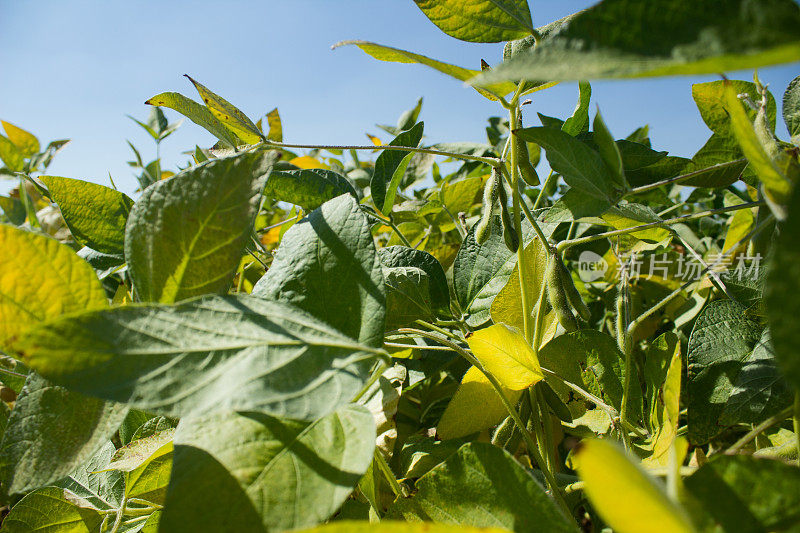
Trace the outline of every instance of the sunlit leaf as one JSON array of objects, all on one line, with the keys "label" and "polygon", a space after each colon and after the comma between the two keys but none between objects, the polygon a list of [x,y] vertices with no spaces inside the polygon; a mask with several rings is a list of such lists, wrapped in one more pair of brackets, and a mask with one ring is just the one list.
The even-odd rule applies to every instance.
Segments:
[{"label": "sunlit leaf", "polygon": [[505,387],[512,390],[523,390],[544,378],[536,355],[519,330],[510,327],[504,324],[495,324],[489,327],[479,330],[468,337],[467,341],[476,359]]}]

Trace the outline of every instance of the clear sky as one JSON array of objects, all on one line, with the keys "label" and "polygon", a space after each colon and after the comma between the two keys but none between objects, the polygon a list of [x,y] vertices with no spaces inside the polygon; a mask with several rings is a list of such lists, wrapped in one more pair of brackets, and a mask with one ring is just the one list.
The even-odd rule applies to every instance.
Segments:
[{"label": "clear sky", "polygon": [[[196,99],[196,92],[182,74],[189,74],[242,109],[254,120],[276,106],[281,111],[286,142],[325,143],[366,143],[365,131],[380,135],[375,122],[394,124],[398,115],[424,96],[423,118],[427,142],[484,141],[486,117],[504,114],[502,109],[461,84],[423,66],[377,62],[352,46],[331,51],[329,46],[343,39],[364,39],[409,50],[475,69],[484,57],[490,64],[501,61],[502,45],[466,44],[444,35],[424,17],[411,0],[160,0],[0,0],[0,118],[36,133],[42,142],[63,138],[73,139],[50,168],[50,173],[108,184],[109,172],[121,189],[131,193],[137,183],[126,163],[132,156],[125,139],[134,143],[149,161],[155,152],[145,133],[124,115],[145,119],[149,110],[142,102],[160,92],[177,91]],[[690,157],[709,136],[691,98],[691,84],[715,77],[594,82],[593,102],[599,105],[612,132],[621,138],[640,125],[650,124],[654,147]],[[534,95],[534,105],[528,107],[526,125],[539,125],[534,111],[564,118],[572,112],[577,94],[576,84],[564,84]],[[188,121],[161,146],[166,167],[187,160],[179,152],[213,142],[211,135]],[[529,0],[537,27],[594,3],[581,0]],[[799,64],[762,69],[759,77],[770,85],[778,101],[788,82],[800,72]],[[752,79],[752,72],[729,73],[733,78]],[[0,191],[8,190],[9,182],[0,182]],[[786,137],[780,120],[778,135]],[[166,110],[171,121],[179,114]]]}]

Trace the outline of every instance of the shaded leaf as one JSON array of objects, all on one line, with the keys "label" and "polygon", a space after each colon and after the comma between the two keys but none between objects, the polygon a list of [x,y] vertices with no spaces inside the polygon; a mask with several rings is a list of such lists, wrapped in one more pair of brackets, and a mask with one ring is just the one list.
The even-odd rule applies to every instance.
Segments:
[{"label": "shaded leaf", "polygon": [[327,201],[343,194],[348,193],[357,198],[356,193],[349,181],[338,173],[329,170],[319,169],[304,169],[288,171],[274,171],[269,174],[264,191],[265,196],[271,197],[300,206],[306,211],[312,211]]}]

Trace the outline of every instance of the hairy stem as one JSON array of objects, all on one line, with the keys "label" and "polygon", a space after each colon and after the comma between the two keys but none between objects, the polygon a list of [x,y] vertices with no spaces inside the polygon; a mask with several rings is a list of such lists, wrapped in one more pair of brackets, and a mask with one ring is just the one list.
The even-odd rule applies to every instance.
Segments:
[{"label": "hairy stem", "polygon": [[795,404],[770,417],[758,425],[738,440],[724,452],[727,455],[733,455],[738,454],[741,449],[757,437],[759,434],[777,424],[782,422],[795,414],[794,422],[796,431],[798,429],[797,422],[797,416],[794,412],[798,402],[796,398]]}]

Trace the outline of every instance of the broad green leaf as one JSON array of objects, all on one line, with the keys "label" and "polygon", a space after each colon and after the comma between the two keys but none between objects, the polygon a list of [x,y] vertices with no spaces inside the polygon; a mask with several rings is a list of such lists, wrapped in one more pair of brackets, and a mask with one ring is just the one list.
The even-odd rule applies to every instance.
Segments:
[{"label": "broad green leaf", "polygon": [[163,446],[172,442],[174,430],[168,430],[156,433],[147,437],[137,439],[116,451],[107,466],[103,470],[112,470],[124,472],[132,472],[143,465]]},{"label": "broad green leaf", "polygon": [[547,159],[553,170],[561,174],[570,186],[592,197],[611,201],[615,203],[623,189],[613,174],[606,165],[600,154],[579,140],[558,129],[543,127],[532,127],[522,129],[515,132],[524,140],[538,144],[545,150]]},{"label": "broad green leaf", "polygon": [[519,330],[501,323],[493,325],[475,332],[466,340],[474,356],[488,372],[494,376],[504,387],[513,390],[523,390],[544,378],[535,353]]},{"label": "broad green leaf", "polygon": [[509,60],[476,78],[475,83],[486,83],[524,79],[575,80],[705,74],[710,74],[796,61],[800,58],[800,9],[792,0],[763,0],[755,4],[747,0],[732,0],[721,4],[715,0],[700,0],[693,2],[678,0],[651,0],[644,4],[635,0],[606,0],[574,15],[545,38],[538,46]]},{"label": "broad green leaf", "polygon": [[[623,229],[660,221],[661,219],[652,209],[643,204],[633,203],[628,203],[615,207],[613,207],[602,215],[602,219],[616,229]],[[652,243],[659,243],[670,237],[671,233],[667,228],[661,227],[654,227],[629,234],[638,239]]]},{"label": "broad green leaf", "polygon": [[589,125],[589,107],[591,95],[591,85],[587,81],[582,81],[578,83],[579,89],[579,95],[578,102],[575,109],[570,117],[566,119],[561,127],[562,131],[572,136],[577,136],[577,135],[588,131]]},{"label": "broad green leaf", "polygon": [[19,199],[5,196],[0,196],[0,209],[14,226],[21,226],[25,221],[27,216],[24,205],[22,203]]},{"label": "broad green leaf", "polygon": [[800,314],[800,301],[795,297],[797,288],[800,284],[800,187],[795,187],[789,203],[789,215],[782,227],[774,249],[775,253],[768,272],[765,290],[765,304],[775,350],[775,355],[783,373],[794,387],[796,391],[800,391],[800,337],[797,326],[797,318]]},{"label": "broad green leaf", "polygon": [[487,443],[474,442],[462,446],[458,452],[420,478],[416,483],[417,492],[409,498],[399,499],[389,511],[389,517],[402,517],[410,521],[430,521],[479,527],[499,527],[518,532],[542,531],[555,532],[574,532],[578,530],[570,519],[564,516],[534,477],[529,473],[505,450]]},{"label": "broad green leaf", "polygon": [[212,115],[236,135],[245,142],[249,144],[255,144],[263,141],[263,135],[254,123],[241,111],[229,102],[189,76],[185,75],[196,88],[201,98]]},{"label": "broad green leaf", "polygon": [[658,427],[659,394],[661,394],[661,389],[667,380],[667,376],[673,360],[680,351],[679,340],[675,333],[668,331],[653,340],[647,350],[644,365],[643,374],[650,411],[649,418],[651,430],[655,431]]},{"label": "broad green leaf", "polygon": [[760,459],[743,455],[732,456],[720,455],[684,480],[685,489],[701,505],[704,512],[711,516],[719,531],[779,531],[790,530],[800,523],[800,470],[796,467],[776,460]]},{"label": "broad green leaf", "polygon": [[[583,330],[559,336],[547,343],[539,352],[539,362],[542,367],[552,371],[568,381],[579,385],[588,391],[620,410],[625,372],[623,355],[619,350],[616,340],[607,334],[591,330]],[[582,400],[574,401],[572,391],[557,379],[546,381],[563,402],[567,404],[575,419],[586,413],[587,406]],[[629,399],[628,410],[633,415],[640,416],[642,409],[642,399],[639,385],[632,387],[633,393]]]},{"label": "broad green leaf", "polygon": [[0,347],[5,347],[9,341],[37,323],[82,310],[101,308],[107,306],[105,294],[94,272],[89,265],[75,254],[73,250],[51,238],[0,223],[0,247],[3,251],[3,259],[0,264]]},{"label": "broad green leaf", "polygon": [[136,292],[142,301],[169,303],[205,294],[227,291],[238,267],[245,245],[251,233],[262,190],[275,158],[275,152],[249,152],[227,158],[214,159],[156,183],[146,189],[134,206],[128,219],[125,238],[125,255]]},{"label": "broad green leaf", "polygon": [[274,171],[270,173],[265,186],[264,195],[273,198],[300,206],[306,211],[312,211],[327,201],[343,194],[348,193],[357,198],[356,193],[349,181],[338,173],[329,170],[319,169],[303,169],[290,171]]},{"label": "broad green leaf", "polygon": [[429,320],[433,319],[433,312],[429,289],[430,283],[428,274],[420,268],[400,266],[402,267],[388,267],[383,269],[386,291],[386,326],[387,330],[409,325],[418,319]]},{"label": "broad green leaf", "polygon": [[643,531],[652,531],[656,524],[658,531],[666,533],[692,533],[694,528],[682,509],[668,499],[663,489],[653,479],[648,476],[617,446],[604,440],[591,439],[583,441],[573,460],[580,476],[585,485],[584,490],[593,506],[604,520],[617,533],[639,533]]},{"label": "broad green leaf", "polygon": [[[469,312],[484,287],[492,281],[505,264],[513,255],[506,246],[502,234],[502,227],[499,216],[492,221],[491,233],[487,241],[482,245],[478,245],[474,236],[475,227],[471,228],[460,247],[453,266],[453,282],[456,299],[462,310]],[[489,319],[489,302],[481,319],[482,323]],[[504,280],[497,289],[498,292],[506,282]],[[513,269],[513,264],[508,270],[508,277]]]},{"label": "broad green leaf", "polygon": [[766,193],[773,197],[777,202],[782,203],[786,201],[791,191],[792,183],[782,172],[764,148],[743,108],[733,87],[728,87],[725,93],[725,107],[730,116],[732,130],[744,154],[754,169],[757,176],[764,185]]},{"label": "broad green leaf", "polygon": [[0,121],[5,131],[8,138],[19,150],[23,157],[30,157],[39,152],[41,148],[38,139],[31,133],[22,129],[15,125],[4,121]]},{"label": "broad green leaf", "polygon": [[[391,211],[400,181],[410,158],[411,152],[393,150],[383,150],[376,160],[375,167],[370,183],[370,189],[374,203],[383,214],[388,215]],[[424,123],[420,122],[410,129],[401,133],[389,143],[390,145],[416,148],[422,138]]]},{"label": "broad green leaf", "polygon": [[423,103],[423,99],[421,96],[414,107],[402,113],[397,122],[397,129],[400,131],[411,129],[417,122]]},{"label": "broad green leaf", "polygon": [[[703,120],[711,131],[729,137],[733,137],[733,121],[727,108],[726,93],[728,88],[732,88],[737,95],[742,94],[746,95],[754,102],[760,101],[761,95],[755,83],[739,80],[720,80],[711,82],[692,84],[692,97],[696,104]],[[776,121],[776,103],[772,95],[768,93],[766,114],[769,126],[774,129]],[[750,122],[754,120],[756,111],[748,107],[745,111]]]},{"label": "broad green leaf", "polygon": [[[437,433],[442,440],[458,438],[482,431],[501,422],[508,414],[506,409],[496,391],[483,373],[476,367],[471,367],[463,377],[458,389],[448,405],[437,426]],[[523,392],[508,389],[504,389],[504,393],[514,406]]]},{"label": "broad green leaf", "polygon": [[[382,61],[402,63],[417,63],[431,68],[460,81],[467,81],[479,74],[480,70],[473,70],[442,62],[419,54],[366,41],[354,40],[338,42],[333,48],[349,45],[354,45],[375,59]],[[516,89],[515,84],[508,82],[503,82],[494,84],[476,85],[475,89],[481,94],[491,100],[497,100],[499,96],[504,96]]]},{"label": "broad green leaf", "polygon": [[157,95],[145,101],[145,105],[161,106],[170,108],[180,113],[208,131],[213,135],[219,139],[234,147],[239,144],[236,135],[231,131],[210,112],[208,108],[179,93],[173,92],[165,92]]},{"label": "broad green leaf", "polygon": [[125,481],[122,473],[114,471],[100,472],[110,461],[116,450],[112,441],[107,441],[89,460],[84,462],[76,469],[67,476],[54,483],[54,486],[65,489],[79,497],[84,499],[96,508],[103,510],[118,509],[124,497]]},{"label": "broad green leaf", "polygon": [[127,407],[87,397],[50,383],[35,373],[31,373],[14,407],[0,447],[2,474],[4,489],[10,494],[19,494],[48,485],[69,474],[101,449],[113,435],[127,414]]},{"label": "broad green leaf", "polygon": [[571,188],[564,193],[547,212],[545,220],[549,223],[556,224],[560,222],[568,222],[582,218],[599,216],[606,212],[615,202],[607,198],[598,198],[576,188]]},{"label": "broad green leaf", "polygon": [[125,224],[134,202],[125,194],[110,188],[93,183],[75,179],[43,175],[40,179],[45,183],[51,195],[52,200],[56,203],[73,236],[79,243],[106,254],[119,255],[124,254]]},{"label": "broad green leaf", "polygon": [[274,142],[283,142],[283,133],[282,122],[279,113],[278,108],[273,108],[266,116],[269,129],[268,128],[267,139]]},{"label": "broad green leaf", "polygon": [[[169,440],[156,449],[149,455],[141,459],[141,463],[137,467],[125,472],[125,492],[128,498],[139,498],[160,505],[165,503],[167,488],[170,479],[173,457],[173,442]],[[169,433],[171,438],[172,433],[170,429]]]},{"label": "broad green leaf", "polygon": [[371,414],[363,407],[350,405],[310,423],[275,418],[259,413],[221,413],[215,416],[181,420],[175,436],[175,454],[173,471],[161,524],[163,529],[169,531],[182,530],[207,531],[210,523],[220,530],[237,531],[278,531],[314,526],[328,519],[344,502],[372,461],[375,444],[375,429]]},{"label": "broad green leaf", "polygon": [[428,275],[428,286],[431,302],[434,308],[449,311],[450,297],[447,279],[443,267],[435,257],[424,251],[402,246],[391,246],[378,249],[378,256],[382,265],[387,268],[402,267],[414,267],[422,270]]},{"label": "broad green leaf", "polygon": [[4,136],[0,134],[0,159],[5,165],[10,172],[19,172],[23,170],[24,166],[24,158],[21,152],[17,146]]},{"label": "broad green leaf", "polygon": [[781,410],[791,403],[792,396],[787,384],[781,377],[775,362],[768,332],[755,317],[750,317],[736,304],[728,299],[709,303],[695,322],[688,344],[688,437],[693,444],[703,444],[727,427],[739,423],[758,423]]},{"label": "broad green leaf", "polygon": [[651,427],[655,429],[652,439],[652,454],[643,461],[649,466],[669,466],[670,456],[677,435],[679,424],[682,362],[679,343],[674,343],[675,348],[667,362],[667,372],[663,383],[659,385],[655,394],[651,397],[653,401],[651,407],[656,415],[650,417]]},{"label": "broad green leaf", "polygon": [[370,230],[370,223],[351,195],[343,195],[324,204],[288,230],[284,236],[276,258],[268,271],[254,287],[252,294],[264,298],[289,302],[326,323],[345,335],[369,346],[381,346],[383,342],[385,307],[384,279]]},{"label": "broad green leaf", "polygon": [[524,37],[533,31],[531,16],[527,0],[414,0],[418,8],[440,29],[445,33],[462,41],[489,43],[514,40]]},{"label": "broad green leaf", "polygon": [[507,529],[495,528],[476,528],[472,527],[430,523],[420,524],[413,524],[402,521],[383,520],[379,523],[373,523],[366,521],[337,521],[311,529],[304,530],[300,533],[506,533]]},{"label": "broad green leaf", "polygon": [[783,95],[782,104],[782,113],[784,121],[794,143],[797,143],[796,138],[800,132],[800,75],[791,81]]},{"label": "broad green leaf", "polygon": [[33,368],[73,390],[129,404],[140,409],[171,416],[225,409],[258,410],[279,416],[314,419],[349,401],[364,384],[376,350],[362,346],[289,304],[248,296],[210,296],[177,305],[135,305],[75,315],[34,328],[13,346]]},{"label": "broad green leaf", "polygon": [[10,533],[32,533],[36,532],[59,533],[93,533],[98,532],[103,521],[103,516],[87,502],[67,490],[55,487],[46,487],[30,493],[17,503],[3,521],[3,531]]}]

